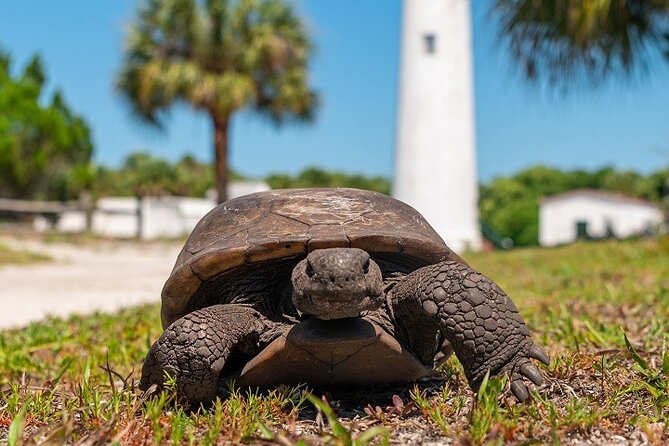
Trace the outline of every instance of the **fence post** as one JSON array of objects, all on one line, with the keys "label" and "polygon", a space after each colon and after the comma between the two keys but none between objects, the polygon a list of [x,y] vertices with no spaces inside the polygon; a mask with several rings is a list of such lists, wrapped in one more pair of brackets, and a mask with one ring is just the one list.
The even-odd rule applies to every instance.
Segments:
[{"label": "fence post", "polygon": [[85,230],[88,232],[92,231],[92,217],[94,209],[94,204],[91,192],[86,190],[85,190],[80,193],[79,198],[80,207],[84,211],[85,215]]},{"label": "fence post", "polygon": [[136,220],[137,218],[137,233],[136,237],[140,240],[142,239],[143,231],[143,208],[144,196],[140,195],[137,195]]}]

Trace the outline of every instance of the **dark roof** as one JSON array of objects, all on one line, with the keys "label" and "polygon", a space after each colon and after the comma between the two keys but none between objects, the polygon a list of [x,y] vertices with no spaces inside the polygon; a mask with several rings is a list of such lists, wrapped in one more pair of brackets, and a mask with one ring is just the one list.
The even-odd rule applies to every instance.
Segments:
[{"label": "dark roof", "polygon": [[577,189],[553,195],[542,197],[540,200],[540,205],[554,201],[562,200],[573,197],[586,197],[603,199],[622,203],[637,204],[655,207],[658,208],[658,204],[650,201],[635,197],[633,197],[617,192],[595,189]]}]

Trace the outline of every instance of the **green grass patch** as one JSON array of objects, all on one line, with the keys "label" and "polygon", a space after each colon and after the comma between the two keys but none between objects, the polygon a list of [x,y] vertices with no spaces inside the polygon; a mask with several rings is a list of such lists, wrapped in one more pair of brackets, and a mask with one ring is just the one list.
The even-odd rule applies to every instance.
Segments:
[{"label": "green grass patch", "polygon": [[551,249],[531,249],[467,255],[468,262],[497,281],[513,298],[539,343],[545,346],[553,361],[549,367],[542,367],[545,383],[527,404],[517,404],[509,395],[506,379],[490,378],[476,396],[468,389],[460,366],[453,358],[440,367],[438,377],[415,384],[346,390],[336,389],[313,391],[303,388],[282,387],[267,393],[233,391],[210,407],[188,412],[176,403],[170,387],[149,399],[136,388],[142,361],[152,341],[161,334],[158,305],[145,306],[110,315],[49,320],[20,330],[0,332],[0,443],[23,444],[53,444],[81,442],[85,444],[220,444],[224,442],[267,444],[402,444],[449,439],[467,444],[561,444],[580,439],[596,443],[611,443],[615,435],[635,443],[666,444],[669,440],[669,240],[586,243]]},{"label": "green grass patch", "polygon": [[0,241],[0,266],[7,265],[23,265],[44,262],[52,260],[49,256],[22,249],[16,249],[8,246]]}]

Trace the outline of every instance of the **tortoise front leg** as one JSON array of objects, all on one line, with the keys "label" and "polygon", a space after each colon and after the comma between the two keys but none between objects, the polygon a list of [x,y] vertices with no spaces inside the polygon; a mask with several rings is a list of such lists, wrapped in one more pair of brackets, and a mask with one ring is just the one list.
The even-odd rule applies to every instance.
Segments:
[{"label": "tortoise front leg", "polygon": [[494,282],[465,265],[454,261],[446,261],[421,268],[401,279],[389,292],[390,301],[396,319],[402,318],[402,314],[425,315],[417,323],[436,323],[445,338],[452,346],[456,355],[463,366],[471,388],[477,390],[487,371],[492,375],[507,373],[510,378],[512,392],[521,402],[530,395],[523,379],[527,378],[535,384],[540,385],[542,381],[540,371],[530,362],[531,357],[548,365],[549,359],[545,352],[531,340],[529,331],[513,302]]},{"label": "tortoise front leg", "polygon": [[278,325],[270,321],[253,309],[238,305],[229,304],[210,306],[186,315],[169,326],[151,348],[143,364],[140,389],[146,390],[153,384],[163,385],[167,373],[176,378],[177,394],[193,404],[212,401],[216,397],[219,378],[226,365],[231,366],[230,374],[243,364],[226,364],[230,360],[255,356],[269,341],[272,333],[275,333]]}]

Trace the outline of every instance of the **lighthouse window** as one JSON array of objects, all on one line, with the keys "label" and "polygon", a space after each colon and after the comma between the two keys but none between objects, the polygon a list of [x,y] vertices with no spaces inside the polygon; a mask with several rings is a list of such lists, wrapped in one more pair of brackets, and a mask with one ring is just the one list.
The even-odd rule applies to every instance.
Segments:
[{"label": "lighthouse window", "polygon": [[426,53],[431,54],[435,53],[436,49],[436,36],[432,33],[428,33],[424,35],[424,37],[425,49]]}]

